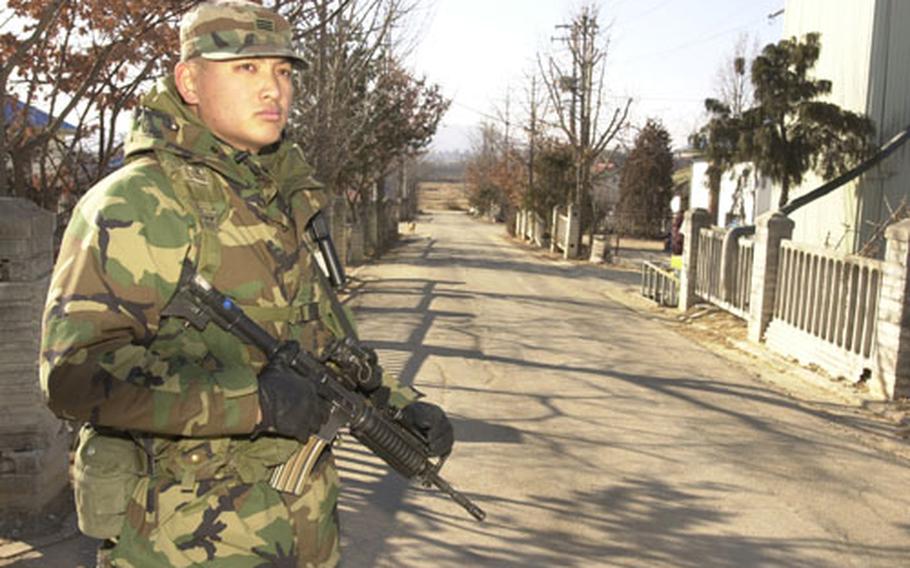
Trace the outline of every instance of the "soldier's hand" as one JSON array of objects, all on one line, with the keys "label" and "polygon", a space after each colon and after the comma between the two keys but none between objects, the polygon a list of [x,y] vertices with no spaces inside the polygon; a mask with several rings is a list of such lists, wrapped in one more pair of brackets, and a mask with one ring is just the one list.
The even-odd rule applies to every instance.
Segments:
[{"label": "soldier's hand", "polygon": [[259,401],[261,413],[261,421],[256,428],[257,432],[267,431],[273,432],[305,442],[311,435],[316,433],[328,418],[329,405],[319,394],[313,382],[302,378],[291,370],[290,363],[298,353],[300,348],[298,342],[290,341],[283,345],[259,374]]},{"label": "soldier's hand", "polygon": [[452,425],[445,413],[440,407],[430,403],[417,401],[410,404],[402,410],[402,422],[424,437],[427,443],[432,456],[442,456],[450,453],[454,442],[454,434]]}]

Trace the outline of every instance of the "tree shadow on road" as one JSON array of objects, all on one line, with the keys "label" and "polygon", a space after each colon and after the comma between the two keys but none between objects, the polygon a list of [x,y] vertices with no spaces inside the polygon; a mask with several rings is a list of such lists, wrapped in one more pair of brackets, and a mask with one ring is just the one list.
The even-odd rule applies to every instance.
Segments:
[{"label": "tree shadow on road", "polygon": [[[644,372],[622,353],[641,341],[665,341],[653,329],[639,324],[613,338],[600,357],[575,357],[571,346],[599,341],[589,332],[593,320],[629,315],[624,308],[567,294],[544,297],[466,289],[464,281],[412,278],[363,281],[350,300],[356,312],[381,321],[407,320],[405,336],[371,342],[406,383],[413,383],[429,358],[450,358],[503,370],[504,383],[446,384],[445,389],[483,397],[500,397],[539,411],[519,417],[479,420],[455,416],[458,443],[532,444],[560,457],[559,467],[594,470],[599,464],[566,450],[570,444],[595,451],[636,454],[665,460],[662,443],[712,444],[715,459],[763,476],[782,476],[775,463],[749,453],[749,442],[736,439],[736,427],[771,440],[768,451],[798,463],[813,474],[812,463],[830,451],[861,456],[871,469],[894,460],[829,432],[832,420],[848,431],[881,434],[880,425],[860,414],[844,415],[841,405],[803,404],[758,383],[717,376],[695,376],[686,372],[657,374]],[[742,489],[721,484],[670,484],[658,478],[618,479],[595,488],[560,489],[561,498],[538,494],[519,501],[490,494],[469,494],[491,514],[484,525],[473,524],[456,505],[428,507],[422,504],[446,498],[433,492],[418,500],[409,500],[406,481],[359,461],[346,462],[342,455],[345,519],[355,519],[348,533],[354,545],[344,552],[351,566],[377,565],[377,558],[358,557],[357,538],[369,538],[371,554],[396,558],[402,553],[398,540],[423,542],[444,553],[436,564],[496,566],[612,566],[616,565],[719,566],[723,567],[789,565],[798,557],[802,566],[829,566],[834,551],[870,560],[870,564],[899,564],[910,556],[910,548],[871,547],[828,538],[790,538],[731,534],[729,528],[738,515],[720,505]],[[504,248],[480,260],[461,248],[447,249],[436,244],[420,250],[402,249],[388,262],[502,270],[564,277],[575,268],[521,261]],[[502,349],[484,350],[482,338],[474,338],[475,348],[428,343],[429,331],[442,329],[456,337],[476,333],[465,328],[477,315],[469,309],[438,309],[433,306],[478,300],[512,302],[518,315],[503,315],[487,333],[532,356],[520,357]],[[650,405],[654,419],[695,415],[687,440],[641,441],[656,432],[636,432],[610,418],[629,406],[640,408]],[[551,329],[554,322],[534,314],[557,305],[563,310],[562,333],[545,352],[517,339],[530,329]],[[606,443],[540,424],[567,419],[626,434]],[[567,387],[563,394],[536,390],[531,380],[523,389],[509,383],[537,374],[558,375]],[[563,408],[565,402],[586,402],[603,410],[599,416],[567,415]],[[544,514],[557,519],[548,529],[532,528],[525,520]],[[452,543],[436,535],[443,529],[457,528],[463,535]],[[395,307],[381,296],[414,297],[407,307]],[[395,512],[406,506],[409,523],[396,523]],[[601,269],[578,269],[578,277],[599,276]],[[688,357],[714,357],[702,351]]]},{"label": "tree shadow on road", "polygon": [[[488,566],[577,566],[618,565],[727,566],[786,565],[788,558],[813,558],[826,551],[841,549],[874,560],[906,558],[910,549],[867,548],[827,539],[776,539],[727,534],[724,528],[733,515],[720,513],[716,503],[656,479],[624,480],[601,492],[574,491],[573,498],[560,500],[543,494],[518,503],[490,495],[471,495],[492,514],[483,528],[466,521],[453,503],[443,515],[409,501],[407,482],[378,470],[371,479],[346,481],[347,507],[352,514],[381,501],[387,528],[372,531],[373,549],[396,553],[395,537],[414,538],[448,551],[446,562]],[[451,289],[431,280],[399,280],[367,284],[359,299],[389,292],[422,296],[408,308],[360,306],[357,311],[382,318],[405,314],[417,322],[402,341],[373,341],[381,352],[398,354],[402,380],[411,383],[429,358],[449,358],[480,362],[507,370],[509,376],[522,377],[534,372],[557,374],[566,382],[583,386],[587,396],[534,391],[533,383],[523,389],[446,384],[448,390],[473,393],[473,397],[515,397],[515,403],[540,408],[540,413],[520,419],[474,420],[456,416],[457,442],[533,443],[562,458],[561,467],[594,468],[597,463],[563,450],[567,445],[590,446],[591,451],[625,452],[665,460],[660,444],[614,442],[608,443],[562,431],[529,426],[567,417],[561,406],[567,401],[583,398],[610,413],[621,413],[630,396],[639,404],[665,399],[681,409],[653,408],[655,422],[662,412],[697,413],[705,425],[693,424],[690,444],[708,443],[698,438],[700,429],[715,437],[716,459],[767,476],[781,476],[773,463],[764,463],[735,438],[733,424],[774,440],[770,450],[805,465],[829,450],[859,454],[874,468],[875,461],[892,462],[890,457],[865,450],[848,440],[824,435],[828,423],[836,417],[842,426],[859,431],[875,431],[875,423],[858,414],[846,419],[821,407],[808,407],[759,384],[726,381],[722,378],[644,374],[624,371],[602,359],[562,363],[505,356],[474,349],[427,344],[426,337],[432,327],[472,318],[472,313],[431,309],[436,298],[496,297],[496,294]],[[570,298],[543,299],[529,296],[516,298],[532,310],[539,302],[562,303],[581,317],[595,317],[591,309],[610,310],[603,305]],[[454,525],[477,536],[495,534],[499,538],[483,538],[480,545],[451,544],[434,539],[434,528]],[[531,529],[522,521],[544,511],[561,519],[566,523],[549,530]],[[400,506],[417,516],[422,526],[406,527],[389,524]],[[579,522],[610,539],[608,544],[574,534]],[[515,326],[514,335],[527,328],[527,317],[498,327],[498,334],[509,335],[508,326]],[[649,336],[650,331],[638,329],[621,340],[633,343]],[[709,488],[719,502],[730,488],[719,485]],[[603,418],[577,415],[568,417],[598,425]],[[568,341],[595,341],[582,330]],[[830,556],[815,562],[805,566],[829,566]],[[636,395],[618,385],[634,385]],[[607,423],[604,427],[622,429],[620,425]],[[811,437],[825,442],[806,444]],[[627,432],[626,440],[640,433]]]},{"label": "tree shadow on road", "polygon": [[[433,566],[535,567],[542,566],[670,566],[684,568],[762,566],[792,566],[797,558],[800,566],[827,568],[835,557],[861,558],[870,565],[897,565],[910,554],[910,547],[867,546],[837,539],[765,536],[731,533],[739,513],[723,510],[722,504],[737,488],[718,483],[672,484],[657,478],[630,479],[624,477],[595,490],[573,489],[560,498],[547,494],[535,494],[519,501],[490,495],[470,495],[488,508],[489,517],[482,525],[465,520],[454,505],[443,513],[420,504],[425,500],[408,504],[409,522],[388,526],[388,536],[417,547],[423,544],[433,550]],[[393,565],[393,560],[382,562],[376,559],[408,557],[402,543],[386,542],[379,556],[363,557],[355,546],[344,552],[350,566]],[[351,490],[346,499],[351,512],[366,505],[373,488],[368,483],[345,481]],[[525,520],[542,516],[553,520],[547,529],[529,527]],[[456,541],[440,536],[454,528],[463,533]],[[401,479],[383,480],[380,489],[405,484]],[[778,532],[774,527],[761,527],[756,532]],[[375,536],[368,554],[377,554]]]}]

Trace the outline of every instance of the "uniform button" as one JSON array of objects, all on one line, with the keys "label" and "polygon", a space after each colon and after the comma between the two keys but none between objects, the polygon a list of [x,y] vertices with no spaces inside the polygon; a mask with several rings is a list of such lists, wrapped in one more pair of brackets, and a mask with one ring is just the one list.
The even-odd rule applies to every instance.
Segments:
[{"label": "uniform button", "polygon": [[202,460],[202,456],[198,453],[192,453],[189,458],[192,464],[197,464]]}]

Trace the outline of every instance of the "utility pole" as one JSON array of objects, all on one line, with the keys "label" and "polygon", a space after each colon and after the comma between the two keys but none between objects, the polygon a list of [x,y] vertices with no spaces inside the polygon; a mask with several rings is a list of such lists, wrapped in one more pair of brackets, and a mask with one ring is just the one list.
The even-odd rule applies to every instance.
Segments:
[{"label": "utility pole", "polygon": [[502,120],[504,125],[504,153],[506,156],[509,152],[511,143],[510,136],[511,119],[510,114],[510,108],[511,94],[510,89],[506,88],[505,107],[504,113],[500,114],[500,120]]},{"label": "utility pole", "polygon": [[536,149],[538,129],[538,109],[537,76],[532,76],[529,97],[530,109],[529,107],[530,116],[528,132],[529,149],[528,160],[528,187],[526,199],[526,206],[536,215],[535,205],[534,184],[534,176]]}]

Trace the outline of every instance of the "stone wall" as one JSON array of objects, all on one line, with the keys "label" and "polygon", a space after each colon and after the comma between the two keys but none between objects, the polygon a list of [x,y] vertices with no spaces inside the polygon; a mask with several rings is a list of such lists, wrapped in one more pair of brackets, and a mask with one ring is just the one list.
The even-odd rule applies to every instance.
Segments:
[{"label": "stone wall", "polygon": [[53,416],[46,406],[39,386],[38,361],[41,316],[53,261],[54,215],[25,200],[0,197],[0,511],[39,510],[68,484],[68,454],[70,439],[64,424]]}]

